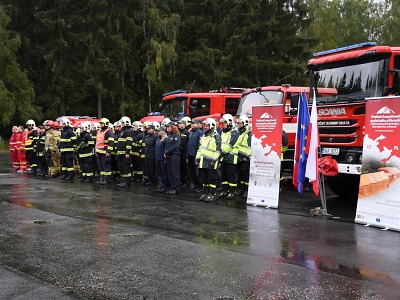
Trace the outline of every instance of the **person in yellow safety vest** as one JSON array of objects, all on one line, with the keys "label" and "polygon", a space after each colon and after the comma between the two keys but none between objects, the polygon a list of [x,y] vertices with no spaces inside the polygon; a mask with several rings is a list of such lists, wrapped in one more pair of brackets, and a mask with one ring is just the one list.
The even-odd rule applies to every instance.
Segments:
[{"label": "person in yellow safety vest", "polygon": [[237,183],[237,173],[238,153],[238,149],[234,147],[237,141],[239,136],[239,132],[234,126],[234,120],[232,114],[224,114],[220,121],[223,127],[221,137],[221,171],[222,191],[219,196],[221,198],[233,199],[235,195],[236,191]]},{"label": "person in yellow safety vest", "polygon": [[64,116],[60,122],[62,129],[60,139],[59,149],[61,154],[61,176],[58,178],[61,180],[68,180],[72,181],[74,177],[74,156],[75,146],[77,142],[77,138],[71,126],[70,120]]},{"label": "person in yellow safety vest", "polygon": [[35,149],[34,150],[37,138],[38,140],[38,132],[36,128],[35,122],[31,119],[26,122],[27,128],[27,137],[25,141],[25,149],[27,161],[29,166],[27,170],[29,174],[36,174],[37,164]]},{"label": "person in yellow safety vest", "polygon": [[200,141],[200,145],[196,155],[196,163],[198,166],[198,170],[199,178],[203,185],[204,189],[204,194],[200,195],[199,201],[203,201],[210,202],[217,200],[216,193],[216,187],[218,179],[215,171],[218,167],[218,164],[221,151],[221,138],[216,131],[216,122],[213,118],[208,118],[203,122],[204,134]]},{"label": "person in yellow safety vest", "polygon": [[238,150],[238,160],[237,169],[239,188],[238,192],[238,196],[245,198],[247,198],[249,179],[250,162],[251,154],[251,131],[249,128],[249,121],[247,115],[241,115],[236,119],[237,128],[239,132],[239,136],[237,141],[234,147]]},{"label": "person in yellow safety vest", "polygon": [[109,120],[106,118],[102,118],[100,121],[100,129],[96,136],[95,153],[97,160],[97,164],[99,168],[100,174],[100,180],[96,183],[104,185],[110,183],[112,174],[111,167],[111,152],[113,149],[114,144],[113,143],[114,140],[112,131],[109,127]]},{"label": "person in yellow safety vest", "polygon": [[54,129],[55,124],[53,120],[48,120],[44,122],[44,126],[46,131],[45,148],[45,154],[46,162],[48,170],[48,177],[56,177],[58,173],[57,166],[55,162],[56,157],[59,160],[60,155],[58,149],[58,145],[60,142],[60,132]]}]

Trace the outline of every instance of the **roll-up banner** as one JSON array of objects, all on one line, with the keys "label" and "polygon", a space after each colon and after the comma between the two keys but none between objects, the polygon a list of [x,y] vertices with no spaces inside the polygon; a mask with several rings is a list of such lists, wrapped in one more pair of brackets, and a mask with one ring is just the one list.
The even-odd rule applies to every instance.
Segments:
[{"label": "roll-up banner", "polygon": [[254,106],[252,112],[252,128],[251,151],[250,172],[248,193],[247,204],[261,206],[276,208],[278,207],[279,197],[280,180],[282,133],[283,105],[275,105],[273,106]]},{"label": "roll-up banner", "polygon": [[362,166],[355,222],[365,224],[381,227],[387,229],[400,230],[400,138],[400,97],[368,98],[366,103],[365,124],[365,133],[363,145]]}]

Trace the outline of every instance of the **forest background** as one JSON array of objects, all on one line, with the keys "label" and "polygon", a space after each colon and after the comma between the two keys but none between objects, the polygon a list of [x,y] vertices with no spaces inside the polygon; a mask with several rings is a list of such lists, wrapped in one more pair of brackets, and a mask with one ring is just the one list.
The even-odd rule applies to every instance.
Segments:
[{"label": "forest background", "polygon": [[109,118],[113,122],[125,114],[134,120],[139,119],[151,111],[157,111],[163,93],[177,89],[186,89],[192,92],[206,91],[223,87],[254,87],[285,83],[296,85],[307,85],[307,80],[301,77],[312,52],[368,41],[389,45],[400,45],[400,0],[378,1],[374,0],[193,0],[0,0],[0,135],[8,136],[11,125],[25,124],[27,119],[33,119],[38,123],[64,115],[85,115]]}]

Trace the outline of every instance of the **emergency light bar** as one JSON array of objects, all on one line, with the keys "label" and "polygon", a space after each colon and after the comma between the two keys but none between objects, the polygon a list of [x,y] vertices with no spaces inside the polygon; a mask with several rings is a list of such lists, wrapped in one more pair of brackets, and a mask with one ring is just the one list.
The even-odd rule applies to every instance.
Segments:
[{"label": "emergency light bar", "polygon": [[313,57],[316,57],[334,53],[343,52],[349,50],[351,50],[366,47],[374,46],[378,45],[374,42],[363,42],[365,43],[361,43],[348,46],[334,49],[318,52],[312,54]]},{"label": "emergency light bar", "polygon": [[183,93],[187,93],[187,90],[179,89],[180,90],[176,90],[165,93],[162,95],[164,97],[170,95]]}]

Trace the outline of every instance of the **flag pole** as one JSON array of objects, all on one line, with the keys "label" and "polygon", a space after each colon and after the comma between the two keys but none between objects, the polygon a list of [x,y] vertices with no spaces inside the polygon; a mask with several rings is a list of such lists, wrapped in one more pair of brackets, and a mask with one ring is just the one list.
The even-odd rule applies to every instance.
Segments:
[{"label": "flag pole", "polygon": [[[329,215],[327,210],[326,197],[326,193],[324,176],[323,172],[318,171],[319,189],[320,196],[322,208],[321,213],[321,215]],[[321,147],[319,147],[318,150],[320,161],[322,161],[322,154]]]}]

